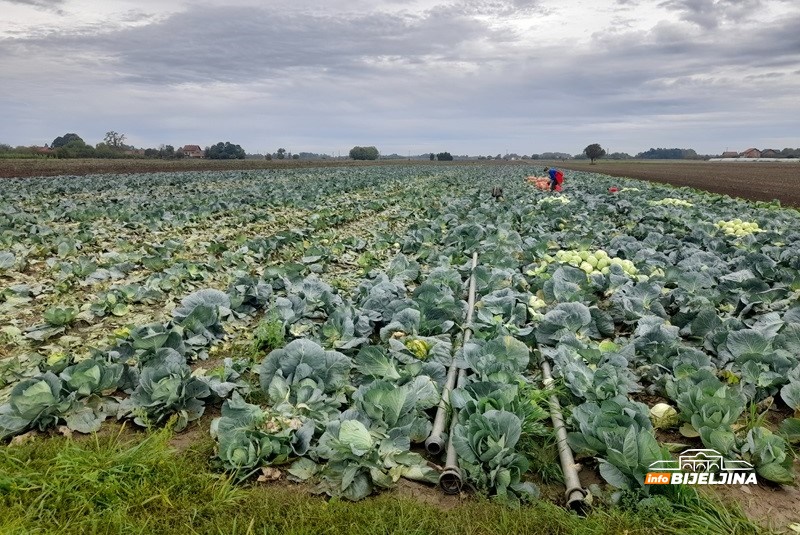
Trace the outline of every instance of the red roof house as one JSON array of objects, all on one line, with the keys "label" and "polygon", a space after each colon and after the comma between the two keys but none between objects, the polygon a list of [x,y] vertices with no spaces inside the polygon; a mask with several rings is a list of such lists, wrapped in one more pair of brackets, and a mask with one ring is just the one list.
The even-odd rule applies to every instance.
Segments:
[{"label": "red roof house", "polygon": [[741,157],[746,158],[760,158],[761,156],[761,151],[755,148],[750,148],[741,153]]},{"label": "red roof house", "polygon": [[186,145],[181,149],[185,156],[191,158],[203,158],[204,154],[203,150],[197,145]]}]

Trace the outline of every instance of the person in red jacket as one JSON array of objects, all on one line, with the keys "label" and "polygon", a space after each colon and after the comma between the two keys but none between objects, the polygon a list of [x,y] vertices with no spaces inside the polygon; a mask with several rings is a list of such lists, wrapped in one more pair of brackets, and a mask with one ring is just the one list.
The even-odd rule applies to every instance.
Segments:
[{"label": "person in red jacket", "polygon": [[551,191],[555,191],[562,192],[563,176],[563,172],[557,169],[553,168],[545,167],[544,172],[549,176],[550,180]]}]

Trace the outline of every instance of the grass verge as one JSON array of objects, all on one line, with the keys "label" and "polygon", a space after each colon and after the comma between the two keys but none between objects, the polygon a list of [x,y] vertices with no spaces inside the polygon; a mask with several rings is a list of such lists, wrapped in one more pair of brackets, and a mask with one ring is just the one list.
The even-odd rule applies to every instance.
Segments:
[{"label": "grass verge", "polygon": [[306,488],[281,483],[238,487],[208,467],[213,444],[206,439],[179,454],[170,445],[171,433],[167,429],[143,435],[122,430],[117,434],[78,440],[63,438],[36,439],[26,444],[4,446],[0,461],[0,534],[227,534],[368,534],[383,533],[426,534],[488,534],[545,533],[562,534],[763,533],[737,510],[692,494],[679,505],[661,499],[630,507],[597,507],[583,518],[545,501],[515,509],[486,500],[470,499],[447,510],[388,492],[357,503],[323,499],[309,494]]}]

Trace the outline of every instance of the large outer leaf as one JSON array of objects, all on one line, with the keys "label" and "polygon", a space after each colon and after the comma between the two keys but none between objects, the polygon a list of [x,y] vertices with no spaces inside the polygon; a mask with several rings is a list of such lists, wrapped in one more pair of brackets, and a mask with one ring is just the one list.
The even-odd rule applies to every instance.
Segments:
[{"label": "large outer leaf", "polygon": [[727,338],[726,345],[731,354],[736,358],[748,354],[761,354],[769,350],[771,345],[769,340],[760,332],[750,329],[730,332]]},{"label": "large outer leaf", "polygon": [[263,361],[259,368],[261,387],[265,392],[269,391],[270,383],[275,376],[279,375],[285,379],[290,386],[305,378],[311,378],[320,383],[326,393],[332,392],[346,384],[351,366],[351,360],[344,355],[335,351],[326,351],[315,342],[305,339],[299,339],[291,342],[283,348],[272,351]]}]

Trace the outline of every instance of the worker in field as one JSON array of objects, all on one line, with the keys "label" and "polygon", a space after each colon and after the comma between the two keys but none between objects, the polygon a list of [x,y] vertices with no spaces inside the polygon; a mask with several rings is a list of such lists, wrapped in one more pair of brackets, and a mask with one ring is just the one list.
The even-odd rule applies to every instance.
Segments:
[{"label": "worker in field", "polygon": [[560,192],[562,191],[563,177],[563,172],[555,168],[547,167],[544,169],[545,175],[549,176],[550,184],[550,190]]},{"label": "worker in field", "polygon": [[491,193],[492,196],[495,200],[497,202],[504,200],[503,193],[503,188],[496,186],[492,188]]}]

